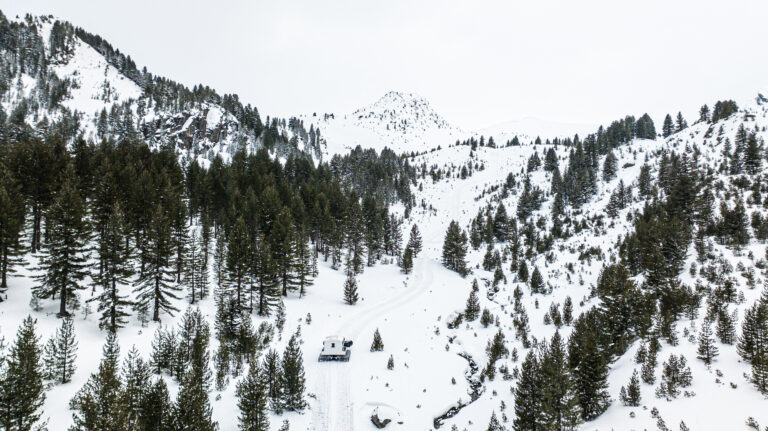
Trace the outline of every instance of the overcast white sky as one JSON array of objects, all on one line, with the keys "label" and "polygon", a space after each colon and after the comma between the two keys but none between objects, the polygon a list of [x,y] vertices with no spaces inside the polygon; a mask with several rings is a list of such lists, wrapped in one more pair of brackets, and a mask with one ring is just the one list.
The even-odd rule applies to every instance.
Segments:
[{"label": "overcast white sky", "polygon": [[692,117],[700,105],[721,98],[748,99],[761,89],[768,92],[768,0],[677,0],[673,1],[565,0],[494,1],[306,0],[237,1],[233,0],[133,0],[129,1],[43,0],[0,0],[0,8],[8,16],[26,13],[56,15],[101,36],[152,72],[188,84],[205,83],[222,92],[234,92],[260,109],[261,115],[351,111],[375,100],[389,90],[413,91],[424,96],[450,121],[464,128],[475,128],[527,116],[574,123],[606,123],[625,114],[651,113],[657,122],[665,112],[679,110]]}]

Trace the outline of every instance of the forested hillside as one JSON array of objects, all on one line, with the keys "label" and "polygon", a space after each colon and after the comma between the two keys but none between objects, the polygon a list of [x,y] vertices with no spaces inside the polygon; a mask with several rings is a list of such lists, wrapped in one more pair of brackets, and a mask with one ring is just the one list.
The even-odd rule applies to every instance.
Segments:
[{"label": "forested hillside", "polygon": [[[419,96],[395,91],[345,117],[332,114],[262,119],[256,107],[202,85],[191,88],[148,72],[100,37],[52,17],[7,18],[0,14],[0,427],[11,430],[260,430],[446,429],[457,430],[767,429],[768,379],[768,173],[768,99],[714,101],[701,107],[697,119],[672,113],[656,124],[648,114],[626,116],[586,135],[479,135],[454,129]],[[316,361],[326,336],[353,342],[350,362]]]}]

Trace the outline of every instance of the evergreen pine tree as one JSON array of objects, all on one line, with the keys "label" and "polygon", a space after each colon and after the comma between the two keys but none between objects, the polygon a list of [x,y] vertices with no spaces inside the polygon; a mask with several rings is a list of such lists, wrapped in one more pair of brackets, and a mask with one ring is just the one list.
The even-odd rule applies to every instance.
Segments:
[{"label": "evergreen pine tree", "polygon": [[227,253],[227,239],[223,232],[224,231],[218,231],[215,236],[216,240],[214,248],[214,253],[213,258],[214,262],[214,272],[216,285],[221,285],[225,282],[225,277]]},{"label": "evergreen pine tree", "polygon": [[125,410],[126,418],[126,423],[131,427],[140,427],[144,399],[151,389],[151,371],[148,364],[142,359],[137,348],[134,345],[129,351],[122,367],[122,378],[124,382],[123,398],[122,402]]},{"label": "evergreen pine tree", "polygon": [[165,211],[161,205],[157,205],[152,216],[153,222],[149,225],[146,242],[146,266],[136,285],[137,301],[136,305],[140,312],[148,313],[151,309],[154,322],[160,322],[160,312],[166,312],[171,315],[179,310],[171,304],[171,299],[179,299],[176,293],[181,289],[174,282],[174,271],[172,267],[174,252],[170,221]]},{"label": "evergreen pine tree", "polygon": [[170,398],[166,384],[163,378],[157,378],[142,399],[140,405],[140,414],[137,429],[141,431],[175,431],[173,420],[173,416],[175,407]]},{"label": "evergreen pine tree", "polygon": [[636,407],[640,405],[641,397],[640,385],[637,370],[634,370],[629,382],[626,388],[622,386],[620,394],[620,398],[622,402],[625,406],[629,406]]},{"label": "evergreen pine tree", "polygon": [[133,274],[133,267],[130,257],[130,251],[127,246],[125,239],[128,234],[128,228],[123,215],[123,211],[119,205],[115,203],[107,217],[105,225],[101,227],[102,233],[98,238],[97,248],[101,264],[101,271],[93,276],[95,284],[101,288],[101,293],[90,301],[98,301],[98,310],[101,314],[99,327],[113,332],[127,324],[126,318],[130,315],[125,309],[132,304],[125,296],[120,294],[120,287],[129,284],[129,279]]},{"label": "evergreen pine tree", "polygon": [[699,122],[709,122],[710,120],[710,111],[708,106],[703,104],[699,111]]},{"label": "evergreen pine tree", "polygon": [[734,319],[727,311],[727,308],[723,307],[718,314],[718,320],[716,326],[716,333],[720,341],[724,344],[734,344],[736,340],[736,335]]},{"label": "evergreen pine tree", "polygon": [[762,155],[762,151],[758,143],[757,138],[753,132],[747,139],[746,147],[744,151],[744,166],[747,173],[751,175],[757,174],[760,170],[762,163],[763,156]]},{"label": "evergreen pine tree", "polygon": [[349,273],[345,281],[344,288],[344,298],[345,302],[349,305],[355,305],[359,298],[358,293],[357,282],[355,277],[353,273]]},{"label": "evergreen pine tree", "polygon": [[383,351],[384,347],[384,345],[379,331],[378,328],[374,331],[373,340],[370,350],[372,352],[374,352]]},{"label": "evergreen pine tree", "polygon": [[413,256],[414,254],[413,249],[409,246],[407,246],[404,251],[401,259],[400,264],[402,271],[406,275],[410,273],[413,267]]},{"label": "evergreen pine tree", "polygon": [[642,365],[641,370],[641,377],[643,381],[647,384],[651,384],[655,383],[655,368],[657,364],[658,342],[657,338],[652,338],[649,344],[649,348],[645,356],[645,360]]},{"label": "evergreen pine tree", "polygon": [[44,373],[39,339],[35,331],[36,321],[29,315],[19,327],[16,338],[5,361],[3,370],[0,376],[0,425],[3,429],[10,430],[29,431],[37,428],[43,412],[41,409],[45,400],[45,388],[43,382]]},{"label": "evergreen pine tree", "polygon": [[583,319],[579,318],[576,323],[569,344],[569,360],[572,371],[573,382],[580,406],[582,418],[586,421],[593,420],[603,413],[611,404],[610,394],[608,392],[608,364],[603,351],[599,343],[600,332],[590,323]]},{"label": "evergreen pine tree", "polygon": [[[0,293],[4,293],[8,287],[8,278],[15,273],[15,267],[22,265],[24,248],[21,242],[21,236],[24,225],[25,209],[24,200],[20,185],[10,176],[10,169],[3,165],[0,158]],[[4,299],[0,296],[0,302]]]},{"label": "evergreen pine tree", "polygon": [[681,112],[678,112],[676,119],[676,125],[675,132],[679,132],[687,128],[688,124],[684,118]]},{"label": "evergreen pine tree", "polygon": [[75,338],[73,319],[71,317],[63,319],[61,328],[57,328],[54,336],[49,343],[53,348],[46,348],[46,356],[45,361],[51,369],[49,370],[51,379],[59,383],[68,383],[71,379],[76,369],[76,363],[78,344]]},{"label": "evergreen pine tree", "polygon": [[543,278],[538,268],[536,265],[530,279],[530,286],[532,294],[541,293],[546,293],[544,290],[544,283]]},{"label": "evergreen pine tree", "polygon": [[662,134],[665,138],[669,136],[674,133],[675,129],[675,127],[672,118],[669,114],[667,114],[664,121],[662,128]]},{"label": "evergreen pine tree", "polygon": [[603,181],[608,181],[612,180],[616,176],[618,169],[618,160],[612,150],[607,155],[604,161],[603,167],[602,174]]},{"label": "evergreen pine tree", "polygon": [[711,327],[711,323],[708,319],[704,319],[698,339],[698,349],[697,351],[699,359],[703,360],[706,365],[710,365],[711,363],[718,354],[718,349],[714,341],[713,333]]},{"label": "evergreen pine tree", "polygon": [[639,193],[644,199],[650,196],[652,192],[652,180],[650,167],[646,162],[641,168],[639,176],[637,181]]},{"label": "evergreen pine tree", "polygon": [[564,302],[563,307],[563,311],[562,315],[563,321],[566,325],[570,325],[573,320],[573,303],[571,297],[567,296]]},{"label": "evergreen pine tree", "polygon": [[58,295],[60,304],[58,316],[63,317],[69,316],[68,306],[77,304],[76,292],[87,287],[81,284],[87,273],[87,243],[89,232],[89,224],[87,220],[85,203],[78,191],[74,167],[69,165],[62,185],[53,202],[46,212],[47,241],[43,245],[39,266],[42,274],[37,277],[38,285],[32,289],[36,298],[50,298]]},{"label": "evergreen pine tree", "polygon": [[263,363],[263,371],[266,377],[267,391],[267,395],[269,402],[269,408],[276,414],[281,414],[283,410],[283,371],[281,367],[281,360],[277,351],[271,348],[265,355]]},{"label": "evergreen pine tree", "polygon": [[208,273],[206,253],[204,242],[198,233],[194,232],[190,238],[187,270],[187,274],[185,280],[189,291],[188,295],[191,305],[207,296],[208,288]]},{"label": "evergreen pine tree", "polygon": [[306,293],[306,289],[313,284],[313,269],[312,254],[309,247],[309,240],[303,230],[299,230],[296,236],[294,249],[295,251],[295,269],[296,284],[299,291],[299,296],[302,297]]},{"label": "evergreen pine tree", "polygon": [[518,279],[522,282],[528,282],[529,277],[528,274],[528,269],[527,265],[525,261],[520,261],[518,265],[517,272]]},{"label": "evergreen pine tree", "polygon": [[574,430],[579,425],[581,413],[577,395],[568,368],[565,351],[559,332],[556,332],[544,354],[541,363],[541,401],[540,417],[545,429]]},{"label": "evergreen pine tree", "polygon": [[211,381],[211,375],[209,367],[209,361],[208,344],[210,335],[207,323],[202,321],[197,329],[193,331],[192,339],[182,336],[182,341],[191,343],[189,350],[189,359],[186,372],[181,380],[174,417],[175,429],[188,430],[213,431],[217,429],[217,424],[211,419],[212,413],[208,393]]},{"label": "evergreen pine tree", "polygon": [[126,411],[123,404],[124,400],[122,395],[123,387],[118,370],[119,348],[117,344],[115,332],[108,332],[107,339],[103,349],[103,356],[97,371],[91,375],[85,385],[81,388],[70,402],[70,408],[74,410],[72,431],[109,430],[127,430],[126,421]]},{"label": "evergreen pine tree", "polygon": [[257,313],[261,316],[266,316],[270,315],[271,311],[280,301],[280,294],[277,276],[277,267],[272,255],[268,242],[261,236],[259,236],[254,254],[254,260],[251,270],[252,272],[251,277],[256,280],[257,300]]},{"label": "evergreen pine tree", "polygon": [[243,217],[239,217],[230,231],[227,243],[226,252],[226,282],[231,291],[237,310],[241,311],[246,309],[246,300],[245,296],[248,282],[251,247],[246,225]]},{"label": "evergreen pine tree", "polygon": [[305,385],[305,379],[302,354],[299,346],[298,335],[298,330],[291,338],[288,343],[284,352],[282,361],[283,397],[283,407],[288,411],[301,411],[306,407],[306,403],[304,399]]},{"label": "evergreen pine tree", "polygon": [[493,227],[495,240],[503,242],[508,239],[509,224],[509,220],[507,214],[506,209],[502,203],[500,203],[497,208],[494,218],[494,222]]},{"label": "evergreen pine tree", "polygon": [[248,374],[242,381],[238,383],[236,392],[238,399],[238,406],[240,410],[239,421],[239,429],[245,431],[268,431],[270,425],[268,410],[268,382],[266,374],[262,366],[252,362],[249,368]]},{"label": "evergreen pine tree", "polygon": [[414,224],[411,229],[408,243],[408,247],[410,247],[413,252],[413,258],[417,257],[422,250],[422,238],[419,230],[418,225]]},{"label": "evergreen pine tree", "polygon": [[443,248],[442,259],[443,265],[452,270],[457,272],[464,277],[468,272],[465,259],[466,255],[467,238],[465,233],[461,229],[456,221],[451,221],[448,228],[444,242]]},{"label": "evergreen pine tree", "polygon": [[760,392],[764,393],[768,393],[768,297],[764,291],[763,298],[747,310],[742,325],[742,331],[737,348],[741,357],[748,361],[752,368],[752,381]]},{"label": "evergreen pine tree", "polygon": [[293,219],[288,208],[284,208],[278,216],[270,233],[270,245],[276,265],[278,278],[281,288],[282,295],[287,297],[288,291],[297,289],[295,273],[295,239],[296,231]]},{"label": "evergreen pine tree", "polygon": [[496,415],[495,411],[494,411],[491,416],[487,430],[488,431],[504,431],[504,429],[498,419]]},{"label": "evergreen pine tree", "polygon": [[466,304],[464,315],[467,321],[472,321],[476,320],[479,316],[480,312],[480,304],[477,295],[476,291],[472,290]]},{"label": "evergreen pine tree", "polygon": [[542,377],[540,365],[535,353],[532,349],[528,353],[520,369],[520,376],[514,391],[515,399],[515,418],[513,424],[515,430],[520,431],[536,431],[544,429],[541,425],[539,420],[539,416],[542,406]]}]

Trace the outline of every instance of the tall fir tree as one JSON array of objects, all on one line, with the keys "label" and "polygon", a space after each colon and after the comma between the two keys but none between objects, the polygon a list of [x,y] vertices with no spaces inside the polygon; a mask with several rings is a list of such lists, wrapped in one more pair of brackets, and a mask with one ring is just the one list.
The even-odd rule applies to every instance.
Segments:
[{"label": "tall fir tree", "polygon": [[702,324],[698,340],[698,344],[697,357],[703,361],[706,365],[710,365],[714,359],[718,354],[718,349],[715,343],[711,326],[711,321],[706,318]]},{"label": "tall fir tree", "polygon": [[86,383],[76,394],[70,402],[70,407],[73,411],[73,424],[69,431],[115,430],[119,431],[128,430],[126,423],[126,412],[124,406],[123,387],[118,368],[119,348],[116,337],[115,332],[108,332],[107,339],[103,349],[103,356],[97,371],[91,375]]},{"label": "tall fir tree", "polygon": [[306,406],[306,401],[304,400],[305,384],[305,376],[302,353],[299,345],[298,334],[298,330],[290,339],[287,345],[282,358],[283,400],[283,407],[289,411],[302,411]]},{"label": "tall fir tree", "polygon": [[223,232],[223,230],[216,232],[213,259],[213,264],[215,280],[216,285],[221,286],[225,281],[226,262],[227,252],[227,242],[226,237]]},{"label": "tall fir tree", "polygon": [[604,161],[603,167],[602,174],[603,181],[609,181],[616,177],[618,169],[618,160],[615,155],[613,151],[609,151]]},{"label": "tall fir tree", "polygon": [[261,365],[256,363],[252,363],[246,376],[237,386],[236,394],[238,398],[238,406],[240,411],[239,420],[239,429],[245,431],[269,431],[270,420],[268,411],[269,405],[268,388],[269,384],[266,373]]},{"label": "tall fir tree", "polygon": [[62,320],[62,326],[56,330],[54,335],[46,346],[45,353],[45,363],[49,368],[48,373],[50,378],[56,382],[64,384],[70,382],[76,370],[76,363],[78,344],[76,340],[73,319],[70,317]]},{"label": "tall fir tree", "polygon": [[577,392],[569,372],[565,350],[560,333],[556,332],[544,353],[541,361],[542,397],[540,420],[546,429],[567,430],[575,430],[581,422],[581,412]]},{"label": "tall fir tree", "polygon": [[279,354],[275,349],[271,349],[264,355],[263,370],[266,378],[267,390],[267,394],[270,410],[276,414],[281,414],[283,411],[283,371],[281,365],[281,359]]},{"label": "tall fir tree", "polygon": [[344,287],[344,291],[343,295],[344,297],[344,301],[349,305],[354,305],[358,302],[359,298],[358,292],[357,281],[353,273],[349,273],[345,281]]},{"label": "tall fir tree", "polygon": [[248,233],[246,224],[243,217],[239,217],[230,231],[228,238],[226,250],[226,284],[232,293],[237,309],[241,311],[246,309],[246,298],[249,282],[248,278],[250,273],[251,244]]},{"label": "tall fir tree", "polygon": [[131,252],[125,240],[128,234],[128,227],[124,218],[123,211],[119,204],[115,204],[111,209],[97,241],[97,249],[101,263],[101,270],[92,276],[95,284],[101,288],[101,293],[90,301],[98,301],[98,310],[101,314],[99,327],[113,332],[124,326],[127,322],[126,318],[130,315],[126,309],[132,304],[125,296],[120,294],[120,288],[129,284],[129,279],[133,274],[133,264],[131,260]]},{"label": "tall fir tree", "polygon": [[171,399],[164,379],[160,376],[148,389],[140,404],[140,414],[137,429],[141,431],[175,431],[173,420],[175,407]]},{"label": "tall fir tree", "polygon": [[189,358],[177,398],[174,420],[176,430],[214,431],[219,427],[212,419],[212,411],[208,394],[211,382],[211,373],[209,367],[209,356],[208,347],[210,334],[207,323],[202,321],[191,337],[185,338],[190,342],[189,351]]},{"label": "tall fir tree", "polygon": [[472,290],[468,299],[466,303],[464,314],[467,321],[472,321],[476,320],[479,316],[480,312],[480,304],[475,290]]},{"label": "tall fir tree", "polygon": [[466,261],[467,243],[467,237],[456,221],[451,221],[447,230],[443,246],[442,259],[443,265],[450,269],[459,273],[460,275],[465,276],[468,272]]},{"label": "tall fir tree", "polygon": [[252,272],[251,277],[256,280],[255,286],[257,297],[257,313],[261,316],[268,316],[276,305],[280,300],[280,293],[277,272],[277,266],[273,258],[269,243],[265,240],[263,236],[259,236],[256,242],[251,269]]},{"label": "tall fir tree", "polygon": [[126,422],[130,429],[136,428],[140,428],[142,413],[142,405],[151,388],[151,371],[148,363],[143,360],[137,348],[134,345],[129,351],[122,365],[122,379],[124,383],[124,389],[122,393],[123,398],[122,402],[125,410]]},{"label": "tall fir tree", "polygon": [[752,371],[751,379],[759,391],[763,393],[768,393],[768,289],[759,301],[746,311],[742,324],[742,332],[737,346],[740,356],[750,363]]},{"label": "tall fir tree", "polygon": [[5,361],[4,367],[0,375],[0,426],[6,430],[30,431],[44,425],[39,422],[43,413],[42,408],[46,398],[43,377],[44,372],[39,341],[35,328],[36,321],[29,315],[19,327],[16,338]]},{"label": "tall fir tree", "polygon": [[411,229],[409,236],[408,247],[410,247],[413,253],[413,257],[416,258],[421,253],[423,244],[422,238],[417,224],[414,224]]},{"label": "tall fir tree", "polygon": [[188,296],[192,304],[206,297],[209,289],[209,273],[207,264],[206,249],[206,245],[201,235],[196,232],[190,237],[187,271],[185,279],[186,284],[189,291]]},{"label": "tall fir tree", "polygon": [[295,279],[295,283],[299,292],[299,296],[303,298],[307,288],[313,284],[313,255],[309,246],[309,239],[303,229],[299,229],[295,237],[295,243],[294,247],[295,253],[295,261],[294,265]]},{"label": "tall fir tree", "polygon": [[152,313],[152,320],[159,322],[161,311],[172,315],[179,310],[170,301],[179,299],[176,293],[181,290],[175,282],[173,265],[174,251],[171,226],[169,218],[161,205],[157,205],[153,214],[153,221],[148,228],[146,243],[146,267],[137,282],[135,290],[137,297],[136,305],[140,313]]},{"label": "tall fir tree", "polygon": [[32,289],[36,298],[45,298],[58,297],[60,303],[58,316],[65,317],[71,315],[67,308],[77,304],[76,292],[87,288],[81,282],[87,275],[88,245],[87,245],[90,228],[87,218],[85,202],[78,191],[74,167],[70,164],[67,169],[63,183],[46,214],[47,241],[43,243],[39,266],[42,273],[36,277],[38,284]]},{"label": "tall fir tree", "polygon": [[[26,210],[20,184],[11,177],[9,170],[0,158],[0,293],[5,293],[8,287],[8,278],[14,274],[17,267],[23,263],[23,257],[25,250],[21,240]],[[0,302],[5,299],[0,296]]]},{"label": "tall fir tree", "polygon": [[595,312],[582,314],[576,322],[569,341],[568,360],[572,371],[573,383],[580,407],[582,418],[586,421],[593,420],[602,414],[611,404],[611,399],[608,390],[608,362],[606,358],[606,354],[600,345],[601,332],[595,319],[590,317],[595,316]]},{"label": "tall fir tree", "polygon": [[413,267],[413,263],[414,253],[413,249],[409,246],[407,246],[404,251],[400,260],[400,266],[403,273],[407,275],[412,271]]},{"label": "tall fir tree", "polygon": [[662,134],[665,138],[669,136],[675,132],[675,126],[673,121],[671,115],[667,114],[664,120],[664,122],[662,128]]},{"label": "tall fir tree", "polygon": [[283,296],[287,296],[288,292],[296,289],[295,266],[295,236],[296,234],[293,219],[288,208],[284,208],[279,214],[270,233],[270,245],[277,268],[277,273],[281,288],[281,292]]},{"label": "tall fir tree", "polygon": [[544,429],[540,422],[539,417],[542,405],[542,381],[541,366],[535,352],[531,349],[522,364],[520,371],[520,376],[514,391],[515,399],[514,412],[515,410],[515,418],[513,422],[514,429],[518,431],[538,431]]}]

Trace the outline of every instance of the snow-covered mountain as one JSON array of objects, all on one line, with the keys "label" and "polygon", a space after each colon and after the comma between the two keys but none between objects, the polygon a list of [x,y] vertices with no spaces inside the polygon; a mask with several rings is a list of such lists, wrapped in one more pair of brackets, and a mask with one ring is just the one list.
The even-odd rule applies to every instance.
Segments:
[{"label": "snow-covered mountain", "polygon": [[385,147],[398,153],[424,152],[440,146],[446,146],[466,134],[459,129],[451,125],[439,114],[435,111],[426,99],[416,94],[394,91],[390,91],[373,103],[346,114],[326,114],[320,117],[301,117],[307,121],[315,123],[322,131],[328,146],[324,149],[326,155],[343,154],[359,145],[364,148],[372,148],[379,151]]},{"label": "snow-covered mountain", "polygon": [[72,139],[77,135],[95,141],[105,138],[135,137],[146,141],[153,147],[169,146],[185,159],[196,159],[204,166],[218,154],[227,160],[240,148],[248,148],[252,151],[264,146],[283,155],[300,152],[318,158],[323,145],[318,133],[305,129],[299,119],[274,119],[263,121],[256,108],[241,103],[236,95],[220,95],[202,84],[191,89],[166,78],[154,76],[145,69],[139,70],[130,58],[99,37],[51,16],[27,17],[15,20],[0,16],[9,40],[15,40],[21,32],[37,59],[35,64],[25,65],[8,61],[4,70],[4,90],[0,106],[9,114],[22,107],[25,120],[36,124],[40,134],[51,133],[46,128],[48,124],[68,118],[77,125],[67,138]]},{"label": "snow-covered mountain", "polygon": [[398,153],[419,153],[454,144],[458,140],[485,137],[493,137],[497,145],[503,145],[516,137],[522,142],[530,143],[539,138],[543,140],[557,138],[572,138],[577,134],[582,137],[597,130],[599,125],[557,122],[529,117],[517,120],[513,120],[474,130],[465,130],[449,123],[435,110],[425,98],[413,93],[390,91],[373,103],[347,114],[327,114],[320,116],[303,116],[302,119],[322,129],[327,143],[323,150],[327,157],[337,154],[343,154],[359,145],[364,148],[372,148],[379,151],[385,147]]},{"label": "snow-covered mountain", "polygon": [[[469,132],[450,125],[421,96],[393,91],[355,112],[263,122],[256,109],[202,86],[191,89],[137,69],[130,60],[97,37],[48,17],[29,18],[0,24],[0,37],[16,25],[35,61],[21,62],[10,47],[0,51],[1,138],[14,134],[14,123],[27,123],[41,136],[59,130],[91,140],[130,137],[146,141],[153,149],[169,146],[184,160],[197,159],[204,166],[218,154],[227,162],[236,149],[268,147],[274,156],[304,153],[322,161],[358,146],[404,153],[414,173],[399,183],[414,194],[388,208],[402,223],[404,243],[413,224],[419,227],[424,242],[410,272],[402,270],[394,256],[384,256],[357,276],[360,301],[352,306],[341,300],[346,274],[322,258],[304,295],[290,293],[279,300],[285,303],[284,329],[276,331],[277,317],[246,314],[255,327],[268,328],[267,348],[284,349],[289,334],[300,333],[306,376],[306,410],[268,414],[273,430],[287,420],[292,430],[339,431],[375,429],[370,418],[392,419],[389,430],[483,430],[494,414],[505,429],[512,429],[523,361],[529,353],[540,357],[556,332],[566,341],[576,332],[578,316],[607,305],[597,288],[603,268],[622,262],[637,267],[625,283],[638,288],[631,293],[653,301],[647,309],[657,310],[656,296],[669,289],[686,297],[669,299],[684,304],[666,328],[659,312],[645,334],[628,332],[618,353],[598,361],[607,371],[601,383],[603,412],[573,427],[584,431],[660,429],[703,430],[745,429],[747,418],[768,425],[766,397],[753,383],[752,368],[723,326],[730,323],[737,332],[768,284],[768,207],[766,203],[768,99],[760,95],[735,109],[723,107],[716,118],[689,119],[663,138],[626,122],[599,136],[593,126],[524,119]],[[68,429],[73,417],[68,402],[97,368],[104,339],[96,313],[88,306],[74,312],[80,352],[71,383],[50,386],[43,411],[53,429]],[[681,270],[667,286],[646,285],[650,274],[635,257],[644,251],[624,241],[636,233],[652,235],[665,227],[648,221],[677,207],[663,204],[673,193],[679,201],[696,200],[690,218],[692,238],[670,258],[663,234],[649,241],[664,270],[677,258]],[[31,292],[36,282],[38,256],[30,253],[0,303],[0,327],[7,342],[27,314],[36,317],[41,339],[48,339],[60,325],[52,300],[36,301]],[[179,324],[181,313],[148,324],[132,314],[118,336],[124,354],[133,346],[148,359],[156,330]],[[246,370],[232,370],[231,382],[210,392],[212,415],[222,430],[238,429],[237,387]],[[442,265],[447,227],[454,221],[469,237],[466,278]],[[620,395],[633,373],[647,364],[647,354],[638,354],[654,337],[659,344],[657,361],[639,387],[639,406],[623,405]],[[685,356],[693,380],[673,397],[664,393],[665,364],[672,354]],[[317,362],[323,338],[333,333],[354,341],[350,363]],[[710,365],[699,359],[699,341],[706,324],[721,326],[715,342],[720,353]],[[218,305],[213,294],[195,303],[213,327]],[[256,213],[290,188],[271,189],[270,200],[244,199]],[[494,136],[497,146],[456,145],[457,140]],[[326,196],[324,207],[307,207],[297,198],[294,205],[302,214],[331,213]],[[492,362],[489,354],[496,334],[503,334],[504,351]],[[375,330],[383,336],[383,352],[368,349]],[[168,299],[179,310],[189,307],[187,299]],[[166,375],[172,399],[180,386]],[[216,253],[222,260],[227,244],[223,235]],[[119,291],[130,297],[133,286],[126,283]],[[522,145],[502,145],[517,135]],[[466,317],[474,300],[478,316]],[[242,186],[221,182],[216,190]],[[311,203],[312,186],[301,189]],[[735,229],[741,243],[728,242]],[[618,318],[605,331],[626,323]],[[683,172],[691,182],[674,181]],[[199,222],[193,219],[190,231],[198,232]],[[541,286],[534,286],[533,273],[539,274]],[[570,160],[585,152],[594,157]],[[301,166],[289,174],[300,177]],[[561,138],[555,146],[547,138]]]},{"label": "snow-covered mountain", "polygon": [[378,131],[385,130],[404,135],[418,135],[431,130],[449,130],[453,127],[434,111],[426,99],[413,93],[406,93],[394,91],[390,91],[374,103],[368,106],[358,109],[351,114],[355,123],[363,127]]}]

